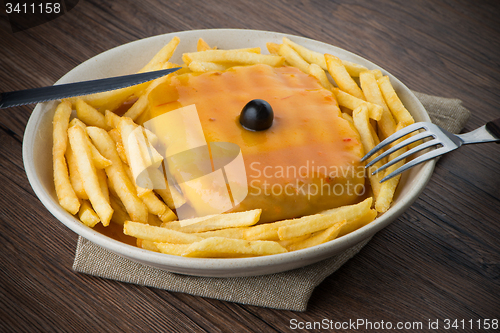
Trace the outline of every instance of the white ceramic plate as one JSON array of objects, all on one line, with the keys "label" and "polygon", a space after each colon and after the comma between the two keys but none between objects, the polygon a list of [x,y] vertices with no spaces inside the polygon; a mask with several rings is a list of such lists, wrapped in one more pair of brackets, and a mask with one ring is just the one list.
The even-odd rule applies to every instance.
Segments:
[{"label": "white ceramic plate", "polygon": [[[187,258],[162,254],[140,249],[120,242],[103,235],[84,225],[62,208],[58,203],[53,183],[51,152],[52,142],[52,118],[57,102],[48,102],[36,105],[27,125],[23,143],[23,158],[26,172],[31,185],[39,199],[54,216],[72,230],[87,239],[119,255],[142,263],[178,273],[201,276],[225,277],[248,276],[276,273],[308,265],[330,257],[366,239],[388,225],[401,214],[413,203],[424,188],[431,176],[435,162],[430,161],[412,169],[402,177],[393,205],[387,212],[368,225],[343,237],[324,244],[303,250],[270,256],[236,259],[211,259]],[[102,78],[133,73],[137,71],[163,46],[174,36],[179,36],[181,42],[171,61],[180,63],[181,53],[196,50],[197,40],[201,37],[210,45],[215,45],[222,49],[252,47],[259,46],[266,53],[266,42],[281,43],[282,37],[285,36],[310,49],[323,53],[329,53],[344,59],[361,64],[370,69],[380,68],[384,74],[389,76],[399,96],[416,121],[430,121],[427,113],[413,93],[397,79],[379,67],[365,59],[342,49],[320,42],[300,37],[271,32],[248,30],[223,29],[187,31],[161,35],[132,42],[115,48],[98,55],[81,64],[62,77],[56,84]]]}]

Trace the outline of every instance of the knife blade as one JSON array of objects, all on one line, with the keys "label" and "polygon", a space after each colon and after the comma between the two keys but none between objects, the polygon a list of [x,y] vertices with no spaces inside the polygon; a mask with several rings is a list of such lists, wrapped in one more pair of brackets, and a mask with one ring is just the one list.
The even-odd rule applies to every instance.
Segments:
[{"label": "knife blade", "polygon": [[115,77],[57,85],[46,87],[15,91],[0,93],[0,109],[22,105],[42,102],[77,96],[85,95],[123,88],[150,81],[171,73],[177,71],[180,67],[174,68],[142,73]]}]

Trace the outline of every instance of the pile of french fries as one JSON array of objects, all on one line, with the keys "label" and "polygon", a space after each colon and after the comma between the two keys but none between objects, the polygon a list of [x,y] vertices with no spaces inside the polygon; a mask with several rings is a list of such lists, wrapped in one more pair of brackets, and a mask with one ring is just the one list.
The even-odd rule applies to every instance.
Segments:
[{"label": "pile of french fries", "polygon": [[[390,207],[399,179],[399,175],[381,184],[380,179],[400,166],[404,161],[395,164],[382,173],[374,175],[368,174],[372,195],[358,204],[345,206],[298,218],[270,223],[258,224],[262,209],[200,217],[190,220],[177,221],[174,204],[186,203],[181,192],[152,184],[168,184],[163,172],[163,158],[157,151],[158,138],[135,121],[148,109],[148,95],[155,87],[176,75],[226,70],[231,67],[264,64],[271,66],[293,66],[318,79],[322,86],[334,94],[345,119],[358,131],[365,152],[371,150],[377,143],[397,130],[414,122],[413,118],[398,97],[387,76],[383,76],[380,70],[370,70],[358,64],[342,60],[332,55],[315,52],[284,38],[282,44],[267,43],[269,54],[261,54],[260,48],[229,50],[219,50],[200,39],[197,45],[197,51],[183,54],[181,65],[169,62],[180,41],[175,36],[139,72],[144,72],[180,66],[182,69],[167,76],[132,87],[62,101],[56,108],[53,120],[53,165],[55,189],[61,206],[87,226],[93,227],[100,222],[104,226],[114,223],[123,226],[123,233],[137,238],[137,246],[149,250],[177,256],[220,258],[272,255],[306,248],[324,243],[349,233],[371,222]],[[126,102],[132,106],[121,116],[113,112]],[[389,161],[403,152],[403,148],[388,157]],[[387,162],[382,160],[375,167]]]}]

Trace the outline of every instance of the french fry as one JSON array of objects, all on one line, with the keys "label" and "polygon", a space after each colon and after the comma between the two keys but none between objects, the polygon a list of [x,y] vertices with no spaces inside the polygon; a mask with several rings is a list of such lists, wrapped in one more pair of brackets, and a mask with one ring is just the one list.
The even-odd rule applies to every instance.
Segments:
[{"label": "french fry", "polygon": [[337,237],[341,237],[354,231],[368,224],[373,221],[376,217],[377,216],[377,212],[375,209],[371,209],[367,211],[365,215],[364,215],[358,219],[350,220],[351,221],[346,221],[346,223],[341,229]]},{"label": "french fry", "polygon": [[119,157],[113,140],[105,130],[95,127],[88,127],[87,132],[99,151],[113,162],[111,165],[105,169],[110,184],[125,207],[132,220],[147,223],[148,215],[148,210],[146,206],[138,197],[134,186],[126,173],[124,166]]},{"label": "french fry", "polygon": [[[261,54],[261,50],[260,47],[247,48],[243,48],[227,50],[218,50],[215,46],[213,49],[201,51],[186,53],[183,54],[182,59],[185,64],[189,65],[193,61],[206,61],[207,55],[211,57],[215,54],[220,56],[219,57],[223,58],[222,60],[214,61],[215,62],[230,62],[225,60],[224,59],[227,52],[234,53],[250,53]],[[218,51],[216,52],[207,52],[205,51]]]},{"label": "french fry", "polygon": [[382,70],[377,69],[369,71],[372,72],[377,80],[383,77],[383,75],[381,71]]},{"label": "french fry", "polygon": [[345,107],[351,110],[355,109],[361,105],[366,105],[369,111],[370,118],[376,120],[380,120],[383,110],[381,106],[365,101],[347,93],[339,89],[334,87],[332,91],[336,97],[340,107]]},{"label": "french fry", "polygon": [[142,156],[142,153],[134,131],[136,126],[130,118],[122,117],[118,125],[118,128],[120,132],[124,148],[130,168],[132,172],[132,180],[136,187],[138,195],[140,196],[147,192],[151,191],[153,189],[153,185],[148,173],[147,166]]},{"label": "french fry", "polygon": [[327,65],[328,71],[340,89],[352,95],[361,100],[366,100],[364,95],[362,91],[356,83],[349,74],[346,69],[341,60],[333,55],[325,54],[325,60]]},{"label": "french fry", "polygon": [[83,187],[83,183],[79,174],[78,169],[77,163],[73,153],[70,145],[68,145],[66,151],[65,155],[69,171],[69,176],[71,184],[78,198],[88,200],[88,197]]},{"label": "french fry", "polygon": [[382,111],[381,116],[378,122],[378,125],[384,139],[389,136],[395,132],[396,124],[392,115],[387,105],[381,92],[375,76],[374,71],[367,71],[360,74],[360,84],[367,100],[367,101],[382,107]]},{"label": "french fry", "polygon": [[197,50],[198,52],[202,51],[211,50],[213,49],[201,38],[200,38],[197,43]]},{"label": "french fry", "polygon": [[78,214],[79,218],[83,223],[89,227],[93,227],[98,223],[100,222],[100,219],[93,209],[89,201],[85,200],[83,200],[80,207]]},{"label": "french fry", "polygon": [[[382,183],[380,190],[378,194],[375,199],[375,208],[377,211],[382,213],[388,210],[393,199],[394,194],[397,186],[402,175],[400,174]],[[388,176],[387,175],[403,165],[405,162],[405,158],[387,168],[384,172],[384,176]],[[402,154],[406,152],[407,146],[400,149],[389,155],[389,161],[393,160]],[[392,147],[404,140],[406,138],[402,138],[397,140],[390,145]],[[403,123],[399,123],[397,127],[396,131],[401,129],[405,126]]]},{"label": "french fry", "polygon": [[123,145],[121,135],[118,128],[113,128],[113,129],[107,132],[116,144],[118,144]]},{"label": "french fry", "polygon": [[334,225],[310,237],[303,240],[292,243],[287,248],[288,251],[293,251],[302,249],[322,244],[331,240],[335,239],[338,235],[343,226],[348,223],[344,220],[336,223]]},{"label": "french fry", "polygon": [[82,128],[78,126],[73,126],[68,129],[68,135],[70,144],[76,160],[77,160],[78,170],[82,179],[85,191],[86,192],[93,207],[100,219],[102,224],[105,226],[109,225],[113,211],[101,189],[95,167],[92,161],[91,152],[86,134]]},{"label": "french fry", "polygon": [[72,110],[71,103],[66,101],[59,104],[56,109],[53,120],[53,148],[52,152],[53,160],[53,172],[55,188],[59,202],[64,209],[74,215],[78,213],[80,206],[79,200],[70,182],[68,169],[65,157],[66,150],[68,145],[68,140],[67,131],[69,124],[69,120]]},{"label": "french fry", "polygon": [[81,120],[77,118],[73,118],[69,123],[69,127],[78,126],[85,130],[87,126]]},{"label": "french fry", "polygon": [[88,136],[87,138],[87,143],[89,146],[91,153],[92,160],[94,165],[97,169],[103,169],[111,165],[112,162],[101,155],[92,143],[88,140]]},{"label": "french fry", "polygon": [[[155,242],[152,244],[154,244],[159,252],[166,254],[180,256],[189,248],[190,244],[183,244],[161,243]],[[151,247],[151,246],[148,242],[150,241],[145,241],[144,243],[143,241],[143,246]]]},{"label": "french fry", "polygon": [[189,233],[195,233],[221,229],[230,228],[245,227],[255,225],[259,220],[262,210],[260,209],[255,209],[249,211],[230,213],[212,215],[177,221],[162,224],[162,227]]},{"label": "french fry", "polygon": [[341,116],[343,116],[341,117],[348,121],[353,125],[354,125],[354,124],[352,116],[347,113],[343,112],[342,112]]},{"label": "french fry", "polygon": [[[320,214],[316,214],[312,215],[306,216],[295,220],[301,220],[294,223],[289,223],[282,226],[278,227],[277,231],[278,239],[281,240],[286,240],[302,236],[306,234],[310,234],[319,230],[327,229],[322,227],[317,230],[312,229],[308,229],[308,226],[318,224],[318,221],[322,221],[329,218],[327,216]],[[294,226],[300,226],[296,228],[291,228]],[[292,222],[293,220],[289,221]]]},{"label": "french fry", "polygon": [[200,241],[204,239],[194,234],[185,233],[174,230],[169,229],[160,227],[152,226],[145,224],[129,221],[124,222],[124,234],[151,241],[158,242],[181,244],[189,244]]},{"label": "french fry", "polygon": [[[353,119],[354,125],[358,131],[360,135],[362,145],[364,149],[365,153],[367,153],[375,147],[377,139],[375,139],[376,135],[369,121],[368,111],[365,105],[361,105],[353,111]],[[380,190],[381,184],[379,183],[382,178],[380,173],[373,175],[371,174],[370,169],[368,173],[371,186],[376,197]],[[372,168],[377,168],[383,165],[383,161],[378,161]],[[380,153],[376,154],[377,157]]]},{"label": "french fry", "polygon": [[161,164],[163,160],[163,156],[160,154],[158,152],[147,139],[146,135],[145,130],[142,126],[138,126],[134,131],[141,152],[142,158],[147,168],[152,167],[157,169]]},{"label": "french fry", "polygon": [[293,238],[285,240],[279,240],[277,241],[278,243],[289,251],[290,251],[289,247],[293,244],[304,240],[311,237],[312,234],[307,234]]},{"label": "french fry", "polygon": [[277,254],[286,252],[288,251],[276,242],[270,241],[249,241],[237,239],[233,239],[218,237],[213,237],[191,244],[182,254],[182,256],[189,257],[234,257],[257,256]]},{"label": "french fry", "polygon": [[167,206],[166,207],[165,211],[163,214],[159,215],[158,216],[162,222],[166,222],[176,220],[177,218],[176,214]]},{"label": "french fry", "polygon": [[327,70],[327,67],[325,58],[324,54],[318,52],[312,51],[296,43],[285,37],[284,36],[283,41],[283,42],[291,47],[304,59],[309,63],[312,64],[316,64],[322,68],[322,69]]},{"label": "french fry", "polygon": [[[122,118],[116,114],[108,110],[107,109],[104,116],[106,120],[106,122],[111,129],[108,133],[112,131],[119,131],[115,128],[118,127],[118,124]],[[158,142],[158,136],[146,128],[143,127],[143,130],[150,143],[154,145]],[[121,142],[121,135],[119,140],[114,140],[119,138],[113,134],[113,140]],[[133,123],[135,128],[140,125]],[[78,120],[76,118],[72,120]]]},{"label": "french fry", "polygon": [[367,68],[359,64],[344,60],[342,60],[342,62],[343,64],[350,76],[354,77],[358,77],[360,74],[361,73],[368,70]]},{"label": "french fry", "polygon": [[138,73],[149,72],[147,71],[155,70],[155,68],[161,68],[163,64],[169,60],[172,56],[178,45],[181,40],[176,36],[168,43],[161,49],[158,52]]},{"label": "french fry", "polygon": [[301,70],[306,73],[309,73],[309,64],[294,50],[288,45],[286,44],[281,44],[278,51],[278,54],[284,58],[286,62],[292,66],[299,68]]},{"label": "french fry", "polygon": [[414,123],[415,122],[413,118],[409,112],[404,106],[394,89],[392,85],[388,76],[385,76],[377,80],[378,84],[386,102],[394,117],[398,123],[402,123],[406,126]]},{"label": "french fry", "polygon": [[[284,43],[290,45],[303,59],[312,64],[316,64],[323,69],[328,70],[324,54],[318,52],[312,51],[292,41],[285,37],[283,39]],[[361,65],[347,61],[341,60],[343,64],[350,76],[355,77],[359,76],[361,72],[368,70],[367,68]]]},{"label": "french fry", "polygon": [[308,67],[308,73],[312,75],[317,78],[325,89],[332,90],[333,86],[330,81],[329,81],[325,72],[319,65],[315,64],[310,64]]},{"label": "french fry", "polygon": [[281,56],[265,55],[249,52],[232,50],[228,51],[222,50],[210,50],[206,51],[193,53],[185,53],[183,56],[183,60],[188,64],[192,61],[217,62],[221,62],[225,63],[230,62],[249,65],[256,64],[266,64],[272,66],[281,66],[285,60]]},{"label": "french fry", "polygon": [[146,204],[150,213],[157,216],[164,222],[172,221],[177,219],[177,217],[168,206],[164,203],[152,192],[148,192],[141,196],[142,201]]},{"label": "french fry", "polygon": [[189,69],[194,72],[201,72],[218,71],[222,71],[232,67],[232,64],[219,63],[204,61],[193,61],[189,63]]},{"label": "french fry", "polygon": [[320,214],[312,215],[309,219],[293,224],[279,227],[278,232],[280,240],[289,239],[310,233],[323,230],[329,228],[336,223],[344,220],[348,223],[352,223],[356,220],[364,216],[371,206],[373,200],[371,196],[363,201],[357,204],[341,207],[327,211],[325,211]]},{"label": "french fry", "polygon": [[317,218],[315,215],[311,215],[295,219],[292,219],[262,224],[248,228],[245,232],[245,239],[250,240],[264,240],[277,241],[281,239],[278,234],[279,228],[290,225],[302,223],[306,223]]},{"label": "french fry", "polygon": [[107,129],[110,129],[106,121],[104,114],[98,111],[80,98],[79,97],[76,101],[75,105],[77,117],[88,126],[96,126]]},{"label": "french fry", "polygon": [[137,246],[143,249],[155,252],[160,252],[155,242],[150,241],[146,240],[137,239]]},{"label": "french fry", "polygon": [[128,161],[127,158],[121,137],[120,131],[116,128],[112,129],[108,133],[115,143],[117,152],[122,162],[128,165]]},{"label": "french fry", "polygon": [[120,116],[119,116],[113,112],[106,109],[104,115],[106,124],[109,129],[113,129],[117,127],[118,123],[120,120]]},{"label": "french fry", "polygon": [[108,202],[109,203],[110,202],[109,195],[109,190],[107,184],[107,179],[105,171],[102,169],[97,169],[96,167],[96,172],[100,188],[105,198]]},{"label": "french fry", "polygon": [[126,117],[130,118],[133,120],[137,119],[147,108],[148,106],[148,94],[144,92],[139,98],[132,106],[129,110],[127,110],[123,116]]},{"label": "french fry", "polygon": [[250,47],[252,48],[248,48],[230,49],[226,51],[239,52],[246,52],[258,54],[261,54],[261,48],[259,47]]},{"label": "french fry", "polygon": [[[90,149],[93,163],[95,167],[99,169],[103,169],[111,164],[111,161],[102,156],[96,148],[92,143],[88,137],[86,133],[85,134],[85,136],[88,146]],[[74,118],[70,123],[70,128],[76,126],[82,128],[85,132],[86,130],[87,126],[80,120],[78,118]]]},{"label": "french fry", "polygon": [[270,54],[274,55],[278,55],[279,49],[281,44],[274,43],[270,42],[268,42],[267,41],[266,46]]}]

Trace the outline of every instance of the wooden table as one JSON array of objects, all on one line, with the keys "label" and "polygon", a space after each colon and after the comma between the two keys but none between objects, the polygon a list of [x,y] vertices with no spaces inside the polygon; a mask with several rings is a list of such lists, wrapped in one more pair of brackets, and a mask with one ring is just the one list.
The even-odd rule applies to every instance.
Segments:
[{"label": "wooden table", "polygon": [[[76,273],[71,269],[77,236],[55,219],[36,198],[25,175],[22,159],[23,132],[33,105],[0,110],[0,254],[0,331],[135,331],[288,331],[299,323],[327,320],[346,322],[364,319],[374,322],[422,322],[424,330],[437,319],[442,330],[446,320],[458,319],[459,331],[473,331],[500,316],[500,146],[493,144],[467,146],[442,158],[429,184],[414,205],[390,226],[378,233],[364,249],[314,291],[307,312],[299,313],[248,306],[122,283]],[[411,89],[430,94],[459,99],[473,112],[465,130],[471,130],[500,115],[500,19],[500,4],[496,1],[423,0],[419,1],[245,1],[241,0],[213,1],[92,1],[79,1],[75,8],[55,20],[22,32],[12,33],[5,12],[0,18],[0,92],[50,85],[76,65],[110,48],[145,37],[176,31],[207,28],[244,28],[283,32],[308,37],[344,48],[371,60],[395,75]]]}]

